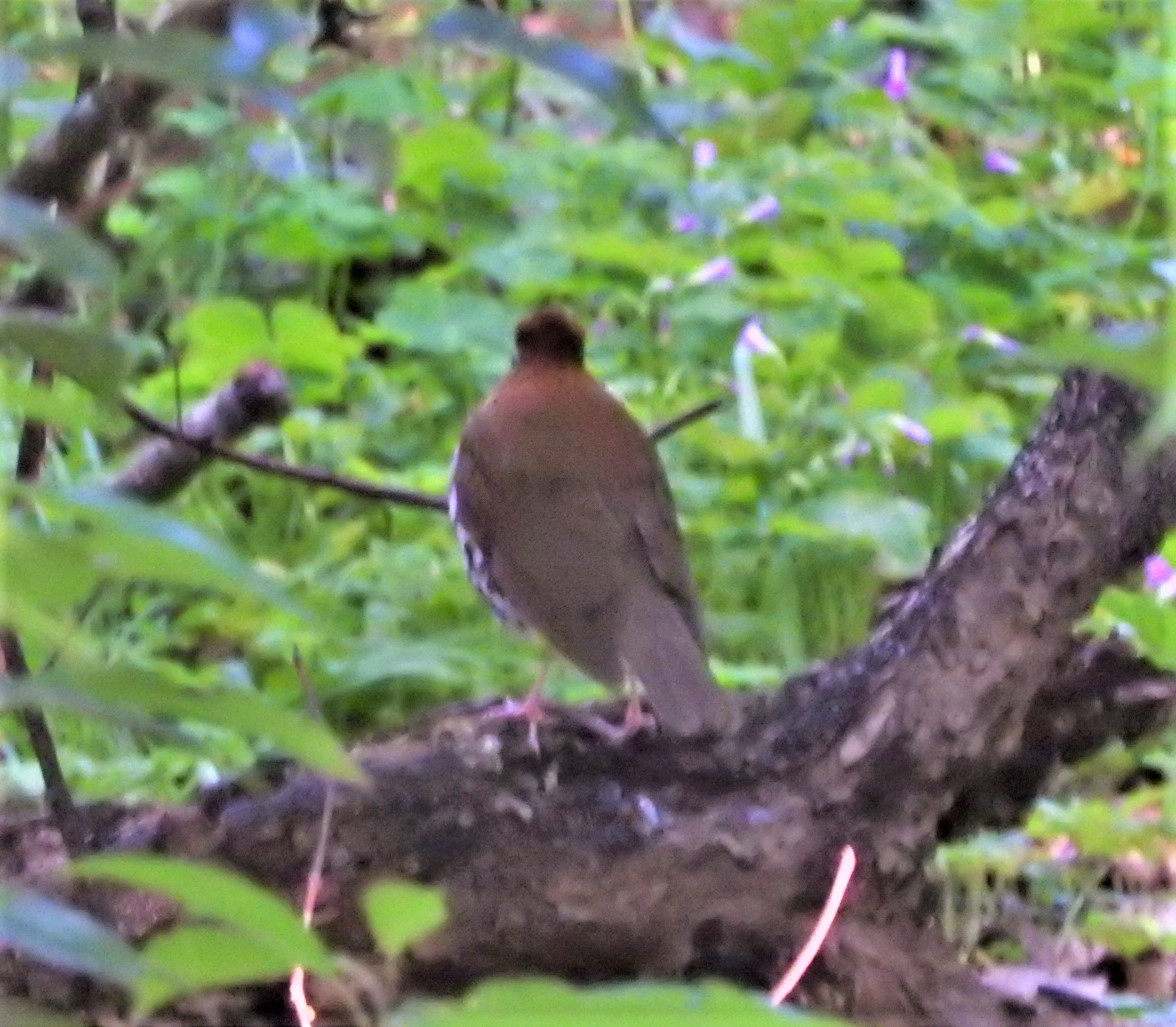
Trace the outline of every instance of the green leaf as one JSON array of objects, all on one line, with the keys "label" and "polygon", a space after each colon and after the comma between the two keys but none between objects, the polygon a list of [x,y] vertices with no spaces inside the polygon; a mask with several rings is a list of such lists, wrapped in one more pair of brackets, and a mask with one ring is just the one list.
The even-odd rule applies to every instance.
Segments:
[{"label": "green leaf", "polygon": [[[114,578],[158,581],[194,588],[214,588],[230,594],[248,593],[264,603],[278,606],[307,621],[314,619],[276,580],[257,571],[229,549],[208,538],[192,526],[102,488],[89,486],[54,491],[45,487],[21,491],[43,507],[80,520],[86,527],[76,533],[88,543],[89,559],[97,572]],[[59,534],[67,539],[72,535],[62,529]]]},{"label": "green leaf", "polygon": [[0,678],[0,709],[30,708],[36,706],[65,709],[122,722],[140,723],[144,714],[223,727],[254,738],[265,738],[313,770],[347,781],[360,782],[364,777],[327,727],[303,714],[283,708],[259,693],[237,689],[187,687],[178,685],[160,673],[129,666],[75,665],[57,666],[51,670],[20,679]]},{"label": "green leaf", "polygon": [[[19,411],[24,417],[31,418],[65,429],[78,431],[93,427],[102,420],[105,411],[99,408],[90,395],[71,386],[63,387],[59,381],[49,388],[18,380],[16,373],[6,376],[0,387],[0,402],[9,409]],[[112,421],[122,415],[111,412],[110,416]]]},{"label": "green leaf", "polygon": [[144,959],[112,930],[81,911],[23,889],[0,883],[0,942],[20,950],[36,959],[68,970],[87,974],[124,985],[134,985],[142,978],[147,968]]},{"label": "green leaf", "polygon": [[99,397],[115,398],[129,370],[129,354],[123,337],[108,328],[91,322],[31,311],[10,308],[0,315],[0,346],[13,346],[29,356],[42,361]]},{"label": "green leaf", "polygon": [[400,152],[399,187],[411,189],[435,205],[440,201],[448,178],[452,177],[471,186],[485,188],[496,185],[503,180],[503,168],[491,152],[492,137],[474,122],[450,118],[414,131],[403,140]]},{"label": "green leaf", "polygon": [[469,42],[487,46],[561,76],[596,97],[616,115],[623,125],[652,133],[663,141],[674,142],[674,137],[655,116],[643,99],[639,78],[635,72],[622,68],[584,46],[563,38],[529,36],[509,17],[482,7],[465,6],[447,11],[433,21],[429,29],[433,37],[441,43]]},{"label": "green leaf", "polygon": [[411,942],[437,928],[445,921],[447,913],[444,896],[436,890],[408,882],[390,881],[375,884],[365,892],[363,902],[369,928],[385,955],[394,958]]},{"label": "green leaf", "polygon": [[516,314],[497,299],[455,289],[446,289],[431,278],[398,285],[385,307],[376,315],[375,323],[381,329],[390,333],[405,346],[424,352],[439,354],[464,354],[479,348],[500,352],[504,365],[509,356]]},{"label": "green leaf", "polygon": [[314,371],[333,376],[341,376],[349,360],[358,355],[361,349],[360,343],[354,337],[343,334],[329,315],[319,307],[303,301],[282,300],[275,305],[271,313],[274,340],[278,365],[286,369]]},{"label": "green leaf", "polygon": [[771,1008],[764,996],[728,984],[710,983],[695,986],[638,984],[611,987],[577,988],[551,980],[521,980],[496,981],[481,985],[459,1002],[430,1004],[419,1009],[415,1021],[423,1027],[441,1027],[450,1023],[458,1027],[522,1027],[535,1023],[558,1024],[562,1027],[590,1027],[601,1024],[639,1024],[643,1027],[680,1027],[691,1024],[721,1024],[725,1027],[780,1027],[781,1023],[801,1027],[846,1027],[845,1021],[821,1015]]},{"label": "green leaf", "polygon": [[874,492],[848,490],[828,494],[800,505],[797,512],[826,527],[848,536],[867,539],[876,545],[878,553],[878,573],[896,580],[913,576],[925,569],[930,556],[929,526],[930,514],[926,506],[907,498],[881,495]]},{"label": "green leaf", "polygon": [[1176,670],[1176,608],[1149,593],[1112,587],[1107,589],[1099,599],[1098,609],[1121,622],[1128,629],[1130,638],[1141,655],[1167,670]]},{"label": "green leaf", "polygon": [[266,950],[290,967],[301,965],[318,974],[331,976],[336,972],[333,958],[316,934],[303,925],[300,916],[285,900],[239,874],[214,865],[192,863],[152,853],[91,855],[74,862],[69,871],[73,876],[117,881],[128,886],[159,892],[181,904],[189,917],[212,920],[231,927],[258,948]]},{"label": "green leaf", "polygon": [[[181,378],[186,391],[201,394],[234,374],[242,365],[257,359],[273,359],[274,346],[264,312],[256,303],[240,297],[222,296],[203,301],[194,305],[178,325],[176,336],[185,341],[181,365]],[[166,380],[168,395],[172,390],[172,370],[161,371],[160,377]]]},{"label": "green leaf", "polygon": [[282,952],[230,928],[199,925],[176,928],[149,941],[143,952],[159,972],[143,976],[135,991],[135,1014],[141,1017],[178,997],[214,988],[279,979],[289,975],[294,967]]},{"label": "green leaf", "polygon": [[0,190],[0,244],[5,244],[54,277],[72,280],[97,290],[113,292],[118,276],[118,266],[113,254],[68,220],[53,216],[42,206],[10,192]]}]

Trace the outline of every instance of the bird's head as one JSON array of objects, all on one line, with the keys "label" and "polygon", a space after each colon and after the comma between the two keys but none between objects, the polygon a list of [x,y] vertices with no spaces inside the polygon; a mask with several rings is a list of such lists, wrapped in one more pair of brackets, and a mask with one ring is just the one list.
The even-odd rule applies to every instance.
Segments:
[{"label": "bird's head", "polygon": [[515,334],[517,355],[517,362],[523,363],[535,360],[543,360],[580,366],[584,358],[584,332],[561,308],[553,306],[543,306],[518,323]]}]

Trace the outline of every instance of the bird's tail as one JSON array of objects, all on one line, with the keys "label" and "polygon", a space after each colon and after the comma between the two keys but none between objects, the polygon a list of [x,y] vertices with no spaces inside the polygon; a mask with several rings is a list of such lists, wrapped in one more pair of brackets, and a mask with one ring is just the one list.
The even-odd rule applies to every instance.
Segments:
[{"label": "bird's tail", "polygon": [[721,689],[710,673],[704,652],[690,632],[679,610],[667,596],[660,593],[634,605],[639,612],[629,618],[623,630],[621,652],[627,674],[639,682],[661,727],[670,733],[687,736],[711,732],[720,733],[730,729],[734,723],[736,706],[732,696]]}]

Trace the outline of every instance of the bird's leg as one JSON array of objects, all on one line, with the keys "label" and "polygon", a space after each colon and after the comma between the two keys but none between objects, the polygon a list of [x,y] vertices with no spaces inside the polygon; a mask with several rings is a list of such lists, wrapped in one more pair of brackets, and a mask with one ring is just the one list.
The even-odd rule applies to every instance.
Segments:
[{"label": "bird's leg", "polygon": [[610,743],[619,744],[636,734],[644,728],[656,728],[656,722],[653,716],[642,709],[639,684],[626,667],[625,671],[624,686],[628,696],[624,717],[619,725],[612,724],[600,717],[591,716],[583,722],[589,729]]},{"label": "bird's leg", "polygon": [[544,655],[538,674],[525,699],[521,701],[510,699],[506,699],[487,710],[484,716],[489,718],[522,719],[528,724],[528,744],[538,754],[540,750],[538,735],[538,725],[546,716],[544,709],[545,702],[542,693],[553,657],[549,649]]}]

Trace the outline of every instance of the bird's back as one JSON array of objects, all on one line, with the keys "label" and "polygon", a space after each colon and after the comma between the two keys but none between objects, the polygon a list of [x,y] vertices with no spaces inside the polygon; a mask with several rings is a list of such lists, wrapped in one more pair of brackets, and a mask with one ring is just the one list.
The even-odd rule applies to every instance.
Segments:
[{"label": "bird's back", "polygon": [[705,659],[697,600],[666,479],[652,442],[619,402],[582,367],[546,363],[515,368],[466,423],[455,464],[454,486],[472,534],[484,550],[489,578],[523,620],[543,634],[559,652],[591,676],[615,686],[629,674],[642,682],[660,722],[680,733],[692,733],[727,717],[727,698],[711,678]]}]

